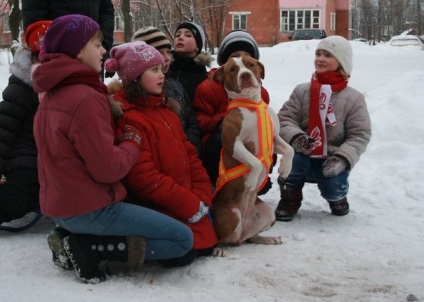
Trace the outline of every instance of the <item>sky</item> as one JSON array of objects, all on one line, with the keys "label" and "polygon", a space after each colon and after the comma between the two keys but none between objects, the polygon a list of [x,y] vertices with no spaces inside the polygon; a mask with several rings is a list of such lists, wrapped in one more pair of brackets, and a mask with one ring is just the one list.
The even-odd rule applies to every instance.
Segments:
[{"label": "sky", "polygon": [[[366,151],[351,173],[348,198],[351,209],[347,216],[337,217],[330,215],[328,204],[320,195],[315,185],[307,184],[303,190],[304,202],[297,216],[290,222],[278,222],[263,235],[282,236],[283,244],[275,246],[246,244],[236,247],[226,247],[227,256],[222,258],[200,258],[187,267],[166,269],[150,262],[131,274],[113,276],[105,282],[95,285],[81,283],[72,271],[65,271],[53,265],[45,237],[54,226],[48,218],[43,218],[33,228],[18,234],[0,232],[0,300],[9,302],[84,301],[183,301],[207,302],[218,301],[288,301],[292,302],[343,301],[385,302],[424,301],[424,118],[424,50],[416,47],[395,47],[384,44],[373,46],[357,41],[351,43],[354,53],[352,74],[349,84],[365,95],[372,123],[373,135]],[[260,48],[260,60],[265,66],[264,87],[270,92],[271,106],[277,112],[297,84],[309,81],[313,71],[314,53],[318,40],[283,43],[270,48]],[[272,177],[274,187],[262,198],[273,207],[277,206],[280,196],[276,180],[278,176],[275,168]],[[9,59],[3,54],[0,61],[0,89],[7,85]]]}]

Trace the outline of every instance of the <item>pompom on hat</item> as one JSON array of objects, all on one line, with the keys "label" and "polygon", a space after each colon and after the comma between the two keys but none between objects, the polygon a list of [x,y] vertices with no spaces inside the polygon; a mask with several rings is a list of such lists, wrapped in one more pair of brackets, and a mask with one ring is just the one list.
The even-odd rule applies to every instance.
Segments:
[{"label": "pompom on hat", "polygon": [[226,63],[229,57],[233,52],[238,51],[245,51],[251,55],[254,59],[259,59],[259,49],[257,43],[251,35],[245,31],[241,30],[234,30],[227,34],[222,41],[218,53],[217,58],[217,62],[220,66]]},{"label": "pompom on hat", "polygon": [[30,48],[32,53],[39,53],[40,50],[43,42],[44,37],[48,28],[52,22],[53,21],[46,20],[42,20],[44,21],[38,21],[29,25],[26,31],[25,32],[23,39],[24,45],[29,48]]},{"label": "pompom on hat", "polygon": [[132,41],[143,41],[157,49],[166,48],[172,49],[172,45],[169,40],[164,33],[157,28],[152,26],[148,26],[140,29],[136,31],[132,37]]},{"label": "pompom on hat", "polygon": [[198,49],[198,53],[200,53],[203,48],[205,41],[205,34],[203,29],[200,25],[193,22],[184,22],[179,25],[176,30],[177,31],[182,28],[184,28],[189,30],[193,33],[196,43]]},{"label": "pompom on hat", "polygon": [[70,14],[59,17],[53,20],[47,31],[43,41],[42,48],[45,53],[63,53],[75,59],[77,56],[87,43],[100,28],[97,22],[87,16],[75,14]]},{"label": "pompom on hat", "polygon": [[344,37],[335,35],[333,36],[329,36],[323,39],[319,42],[316,50],[321,50],[319,49],[325,50],[332,54],[337,60],[343,69],[346,74],[350,76],[352,71],[353,64],[352,63],[352,58],[353,54],[351,45]]},{"label": "pompom on hat", "polygon": [[126,43],[113,47],[110,52],[110,58],[105,63],[105,70],[109,72],[116,72],[124,84],[136,81],[140,75],[150,68],[159,64],[163,64],[163,58],[158,50],[142,41],[135,41]]}]

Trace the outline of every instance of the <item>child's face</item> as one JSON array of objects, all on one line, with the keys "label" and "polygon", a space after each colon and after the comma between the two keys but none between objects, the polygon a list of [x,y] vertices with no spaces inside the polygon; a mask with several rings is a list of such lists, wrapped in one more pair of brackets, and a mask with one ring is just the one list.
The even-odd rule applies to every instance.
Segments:
[{"label": "child's face", "polygon": [[166,74],[168,71],[170,66],[171,60],[171,49],[167,47],[163,48],[158,49],[158,50],[162,56],[164,60],[164,65],[163,63],[162,70],[163,74]]},{"label": "child's face", "polygon": [[176,32],[174,40],[174,50],[176,53],[189,55],[193,54],[197,54],[198,49],[197,46],[195,38],[193,34],[190,30],[183,28],[181,28]]},{"label": "child's face", "polygon": [[102,46],[102,40],[100,34],[95,34],[87,43],[77,56],[80,61],[92,69],[97,72],[101,72],[102,60],[104,55],[106,51]]},{"label": "child's face", "polygon": [[165,77],[162,71],[162,64],[158,64],[146,70],[142,75],[139,83],[143,90],[147,93],[153,95],[160,95],[162,92],[163,84],[164,86]]},{"label": "child's face", "polygon": [[316,72],[322,72],[337,71],[339,68],[339,64],[337,60],[332,54],[327,51],[323,50],[320,49],[315,52],[315,58],[314,63]]}]

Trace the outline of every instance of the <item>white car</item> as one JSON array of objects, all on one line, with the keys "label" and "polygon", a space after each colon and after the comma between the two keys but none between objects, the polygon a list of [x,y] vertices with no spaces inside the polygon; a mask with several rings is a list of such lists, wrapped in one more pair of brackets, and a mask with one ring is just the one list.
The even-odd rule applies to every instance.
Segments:
[{"label": "white car", "polygon": [[424,44],[423,43],[417,36],[411,35],[401,35],[392,37],[389,42],[391,46],[419,46],[423,48],[424,48]]}]

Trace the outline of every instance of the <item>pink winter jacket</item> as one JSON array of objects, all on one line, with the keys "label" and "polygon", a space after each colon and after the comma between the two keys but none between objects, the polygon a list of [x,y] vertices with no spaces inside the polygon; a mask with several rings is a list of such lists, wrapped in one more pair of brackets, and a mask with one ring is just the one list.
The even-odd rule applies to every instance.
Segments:
[{"label": "pink winter jacket", "polygon": [[66,217],[84,214],[94,210],[102,208],[125,198],[127,192],[120,181],[128,172],[138,159],[138,148],[131,143],[125,143],[115,146],[111,114],[107,95],[83,83],[62,86],[61,82],[70,75],[76,72],[90,72],[89,68],[77,60],[63,55],[53,54],[51,60],[41,64],[33,72],[32,77],[34,90],[41,95],[40,104],[34,120],[34,133],[38,150],[38,171],[40,186],[40,205],[43,214],[52,217]]}]

